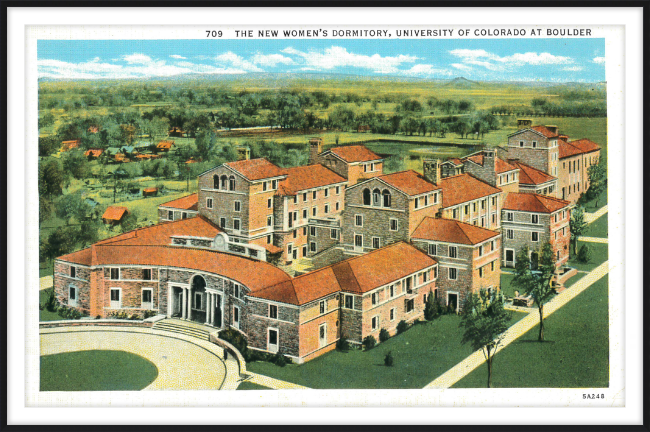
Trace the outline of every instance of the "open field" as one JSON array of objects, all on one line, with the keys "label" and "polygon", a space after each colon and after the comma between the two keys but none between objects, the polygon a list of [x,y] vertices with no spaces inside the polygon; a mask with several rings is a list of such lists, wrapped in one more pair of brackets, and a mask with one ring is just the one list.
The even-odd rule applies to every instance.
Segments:
[{"label": "open field", "polygon": [[602,216],[587,226],[582,236],[593,237],[608,238],[608,213]]},{"label": "open field", "polygon": [[[370,388],[421,388],[473,352],[469,346],[461,344],[462,331],[459,327],[460,317],[456,315],[444,315],[433,321],[415,325],[404,333],[393,337],[368,351],[364,351],[353,349],[348,352],[332,351],[302,365],[288,365],[282,368],[266,362],[254,362],[247,365],[247,370],[313,388],[365,389]],[[394,358],[394,367],[384,366],[384,356],[390,351]],[[526,314],[514,313],[510,324],[515,323]]]},{"label": "open field", "polygon": [[153,382],[158,374],[158,370],[154,364],[140,356],[122,351],[109,351],[91,350],[41,356],[40,369],[40,391],[116,391],[141,390]]},{"label": "open field", "polygon": [[590,271],[597,267],[608,259],[608,244],[595,243],[578,241],[578,251],[583,244],[587,244],[591,250],[591,260],[587,263],[582,263],[578,261],[576,256],[571,255],[568,265],[582,271]]},{"label": "open field", "polygon": [[[595,388],[608,387],[609,379],[608,298],[608,280],[606,276],[595,283],[545,320],[545,342],[538,342],[539,324],[494,356],[492,386],[506,388]],[[487,365],[483,364],[456,384],[452,388],[485,388],[487,380]]]}]

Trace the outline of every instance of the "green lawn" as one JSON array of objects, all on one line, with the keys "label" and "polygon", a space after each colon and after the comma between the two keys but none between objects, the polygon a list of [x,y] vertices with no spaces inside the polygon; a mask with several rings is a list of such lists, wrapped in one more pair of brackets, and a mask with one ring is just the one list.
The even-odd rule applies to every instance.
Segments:
[{"label": "green lawn", "polygon": [[592,270],[604,262],[608,260],[608,244],[578,241],[578,251],[583,244],[587,244],[591,250],[591,260],[587,263],[582,263],[578,261],[576,257],[572,254],[570,259],[568,265],[582,271],[590,271]]},{"label": "green lawn", "polygon": [[259,385],[251,382],[245,381],[240,384],[239,385],[236,390],[272,390],[271,388]]},{"label": "green lawn", "polygon": [[608,238],[608,214],[606,213],[590,224],[586,228],[582,236]]},{"label": "green lawn", "polygon": [[[51,312],[45,309],[39,311],[39,321],[45,321],[62,320],[63,318],[56,312]],[[44,305],[49,297],[50,294],[54,288],[50,288],[39,291],[39,305]]]},{"label": "green lawn", "polygon": [[[601,279],[552,315],[545,319],[545,342],[541,343],[537,342],[539,328],[536,326],[500,352],[494,357],[492,387],[573,388],[608,387],[609,379],[608,299],[608,281],[606,277]],[[483,364],[452,387],[457,388],[479,388],[486,387],[487,379],[487,365]]]},{"label": "green lawn", "polygon": [[40,391],[116,391],[141,390],[154,381],[158,375],[158,371],[155,365],[144,358],[134,354],[121,351],[111,351],[91,350],[41,356],[40,367]]},{"label": "green lawn", "polygon": [[585,203],[584,205],[585,211],[591,213],[596,211],[604,206],[608,204],[608,190],[606,189],[598,196],[598,200],[594,199]]},{"label": "green lawn", "polygon": [[[346,353],[333,351],[301,365],[288,365],[282,368],[266,362],[255,362],[247,365],[247,370],[313,388],[365,389],[370,388],[422,388],[473,352],[469,346],[461,344],[462,331],[459,327],[460,317],[456,315],[445,315],[432,322],[416,325],[403,334],[396,336],[368,351],[352,350]],[[394,367],[384,366],[384,356],[390,351],[394,358]],[[514,312],[512,320],[512,325],[526,315]]]}]

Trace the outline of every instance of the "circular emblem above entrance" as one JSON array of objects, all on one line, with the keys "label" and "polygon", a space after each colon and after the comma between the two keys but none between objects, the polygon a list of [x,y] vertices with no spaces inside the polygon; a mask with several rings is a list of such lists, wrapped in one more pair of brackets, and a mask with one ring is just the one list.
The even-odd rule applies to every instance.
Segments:
[{"label": "circular emblem above entrance", "polygon": [[227,234],[223,233],[219,233],[215,238],[214,245],[215,243],[215,248],[219,250],[225,250],[228,242],[228,238]]}]

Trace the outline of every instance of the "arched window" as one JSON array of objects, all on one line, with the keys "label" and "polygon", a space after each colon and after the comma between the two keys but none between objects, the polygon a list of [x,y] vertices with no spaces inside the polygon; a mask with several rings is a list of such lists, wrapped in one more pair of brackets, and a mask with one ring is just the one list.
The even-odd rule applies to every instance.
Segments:
[{"label": "arched window", "polygon": [[221,178],[221,189],[223,190],[227,190],[227,177],[226,175],[222,175]]},{"label": "arched window", "polygon": [[366,188],[366,189],[363,190],[363,204],[366,205],[371,205],[371,194],[370,190]]},{"label": "arched window", "polygon": [[235,189],[235,178],[234,176],[230,176],[229,181],[229,189],[232,191],[236,190]]},{"label": "arched window", "polygon": [[391,195],[389,190],[385,189],[382,191],[383,201],[383,207],[391,207]]},{"label": "arched window", "polygon": [[213,188],[215,189],[219,189],[219,177],[218,175],[214,175],[213,178]]},{"label": "arched window", "polygon": [[375,206],[379,206],[381,205],[381,201],[380,196],[381,198],[380,190],[378,189],[374,189],[373,192],[373,205]]}]

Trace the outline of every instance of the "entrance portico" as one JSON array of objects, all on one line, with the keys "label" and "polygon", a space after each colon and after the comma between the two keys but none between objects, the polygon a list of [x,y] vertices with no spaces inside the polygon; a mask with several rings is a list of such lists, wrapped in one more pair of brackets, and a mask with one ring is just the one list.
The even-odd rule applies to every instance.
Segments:
[{"label": "entrance portico", "polygon": [[174,283],[169,283],[168,288],[168,305],[167,316],[179,318],[184,320],[193,321],[220,328],[223,324],[223,293],[206,286],[204,278],[198,274],[192,277],[190,284]]}]

